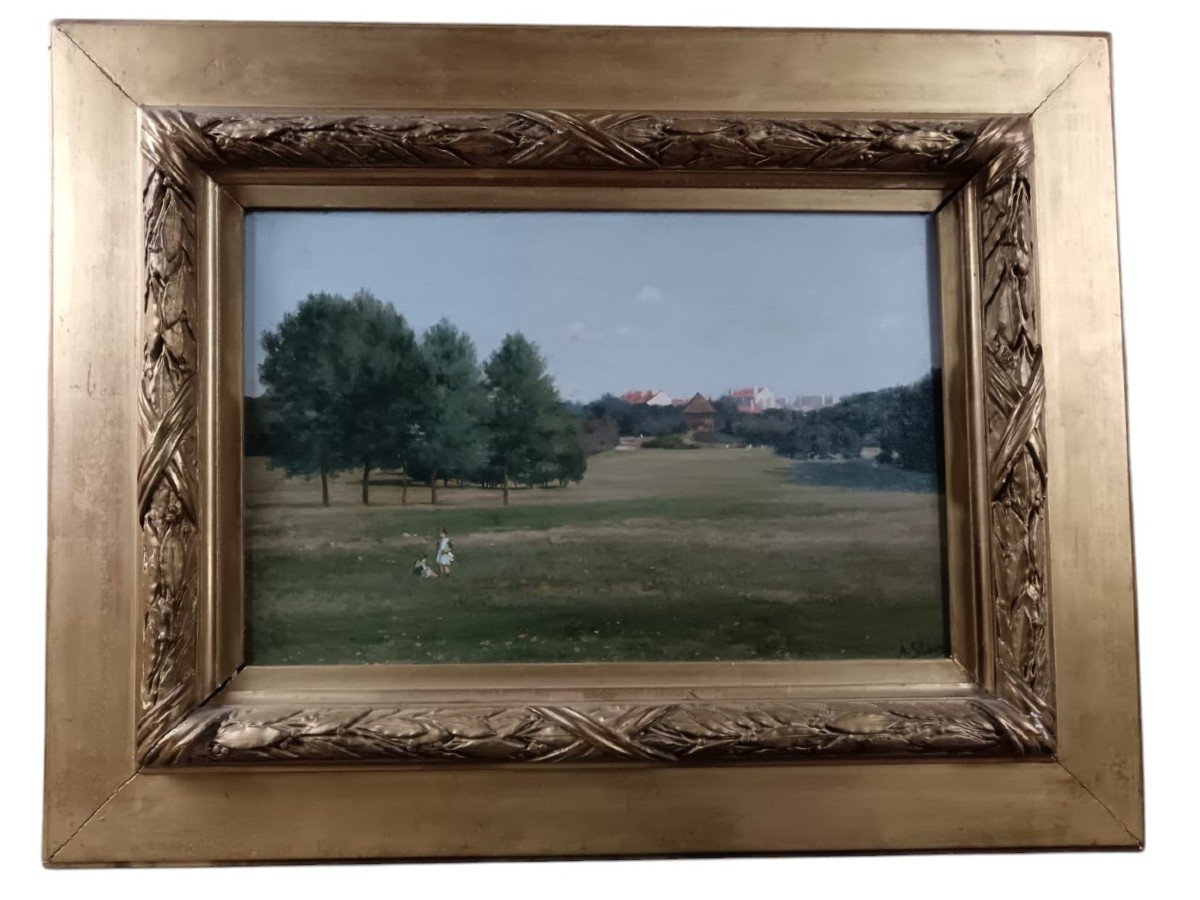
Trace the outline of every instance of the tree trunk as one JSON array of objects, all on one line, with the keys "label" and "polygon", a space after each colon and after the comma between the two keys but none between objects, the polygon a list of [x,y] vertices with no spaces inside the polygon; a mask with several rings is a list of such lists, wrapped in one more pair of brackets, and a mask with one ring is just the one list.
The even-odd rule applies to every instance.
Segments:
[{"label": "tree trunk", "polygon": [[437,480],[435,472],[431,472],[429,482],[431,501],[431,505],[437,505]]},{"label": "tree trunk", "polygon": [[329,501],[328,472],[322,468],[321,474],[322,502],[323,506],[328,507]]},{"label": "tree trunk", "polygon": [[362,503],[365,505],[369,505],[369,477],[370,467],[368,464],[364,464],[362,479]]},{"label": "tree trunk", "polygon": [[507,468],[505,467],[502,471],[503,506],[509,506],[509,489]]},{"label": "tree trunk", "polygon": [[401,500],[402,506],[407,504],[407,497],[409,477],[406,467],[405,468],[402,463],[402,474],[401,478],[402,492]]}]

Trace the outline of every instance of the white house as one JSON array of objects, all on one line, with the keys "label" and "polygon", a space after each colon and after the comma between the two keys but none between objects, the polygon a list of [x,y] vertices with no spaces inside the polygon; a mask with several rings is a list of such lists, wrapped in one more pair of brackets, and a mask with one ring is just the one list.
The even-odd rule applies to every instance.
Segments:
[{"label": "white house", "polygon": [[764,387],[750,387],[730,390],[728,394],[736,403],[740,411],[754,413],[760,412],[764,410],[782,408],[786,406],[786,401],[768,388]]},{"label": "white house", "polygon": [[672,397],[663,390],[631,390],[622,394],[620,399],[632,404],[644,404],[658,407],[673,405]]}]

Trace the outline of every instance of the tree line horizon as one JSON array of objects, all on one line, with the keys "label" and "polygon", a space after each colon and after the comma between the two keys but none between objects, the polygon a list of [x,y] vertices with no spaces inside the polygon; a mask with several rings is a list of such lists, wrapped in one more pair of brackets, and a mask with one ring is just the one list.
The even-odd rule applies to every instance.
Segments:
[{"label": "tree line horizon", "polygon": [[[589,455],[616,445],[620,436],[681,436],[686,430],[682,408],[630,404],[609,393],[587,404],[562,400],[538,348],[518,330],[505,335],[498,348],[481,363],[471,337],[444,318],[418,336],[394,306],[361,289],[348,299],[338,293],[311,293],[260,339],[265,355],[257,370],[264,394],[246,398],[246,454],[268,456],[268,465],[290,476],[320,477],[323,505],[329,506],[328,476],[351,470],[360,471],[363,504],[369,504],[370,474],[378,469],[400,473],[404,504],[410,482],[428,485],[432,504],[437,504],[438,480],[500,489],[507,507],[511,486],[565,486],[583,480]],[[799,459],[859,456],[864,445],[880,446],[880,461],[929,472],[940,464],[937,413],[940,385],[935,370],[914,384],[847,396],[832,406],[806,412],[776,409],[747,415],[728,396],[715,399],[717,432],[733,440],[770,446],[781,455]]]}]

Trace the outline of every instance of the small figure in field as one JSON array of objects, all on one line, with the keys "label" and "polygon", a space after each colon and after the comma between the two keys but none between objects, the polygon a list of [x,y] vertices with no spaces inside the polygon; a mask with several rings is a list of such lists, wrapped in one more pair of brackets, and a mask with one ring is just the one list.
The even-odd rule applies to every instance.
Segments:
[{"label": "small figure in field", "polygon": [[455,560],[453,545],[447,534],[444,526],[439,529],[439,536],[437,542],[435,561],[438,566],[440,566],[442,575],[448,577],[450,574],[450,566]]},{"label": "small figure in field", "polygon": [[426,555],[422,554],[414,563],[413,568],[413,575],[423,579],[434,578],[438,577],[437,573],[429,566]]}]

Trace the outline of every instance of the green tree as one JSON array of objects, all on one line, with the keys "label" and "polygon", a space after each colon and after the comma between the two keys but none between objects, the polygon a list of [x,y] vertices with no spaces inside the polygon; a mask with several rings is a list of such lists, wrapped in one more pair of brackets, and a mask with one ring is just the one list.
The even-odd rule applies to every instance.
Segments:
[{"label": "green tree", "polygon": [[489,402],[488,423],[490,468],[503,490],[504,506],[509,504],[509,481],[533,484],[545,475],[547,465],[553,461],[556,430],[561,430],[562,403],[537,348],[520,333],[507,334],[500,346],[484,365]]},{"label": "green tree", "polygon": [[716,411],[714,418],[715,429],[718,433],[733,434],[740,415],[736,401],[731,397],[723,396],[712,402]]},{"label": "green tree", "polygon": [[586,470],[586,458],[581,423],[560,404],[553,417],[550,447],[550,463],[549,470],[550,478],[556,479],[561,487],[566,487],[569,482],[581,482]]},{"label": "green tree", "polygon": [[261,342],[266,355],[259,367],[259,376],[266,389],[263,405],[270,418],[269,465],[282,469],[290,476],[321,476],[323,505],[329,506],[328,475],[347,467],[346,436],[349,409],[346,389],[353,369],[352,356],[341,337],[353,314],[349,305],[342,296],[320,293],[307,295],[294,312],[286,314],[276,329],[262,333]]},{"label": "green tree", "polygon": [[382,466],[403,466],[418,445],[430,410],[429,371],[412,330],[390,303],[384,303],[367,291],[358,291],[349,302],[350,314],[346,328],[339,336],[348,358],[346,456],[361,470],[362,502],[369,505],[369,479],[371,471]]},{"label": "green tree", "polygon": [[925,472],[939,472],[941,465],[941,435],[940,424],[941,402],[941,381],[938,369],[917,382],[899,389],[894,409],[881,431],[881,447],[896,454],[898,463],[902,468]]},{"label": "green tree", "polygon": [[589,403],[583,409],[583,413],[590,418],[601,419],[610,419],[617,424],[619,434],[627,436],[649,435],[656,436],[684,432],[686,425],[682,408],[674,406],[654,407],[644,403],[631,404],[611,394],[605,394],[600,398]]},{"label": "green tree", "polygon": [[431,504],[437,504],[437,478],[464,478],[475,474],[487,459],[487,436],[483,426],[487,411],[487,396],[473,343],[467,335],[444,319],[423,333],[420,348],[429,376],[429,395],[430,411],[415,448],[414,467],[429,481]]}]

